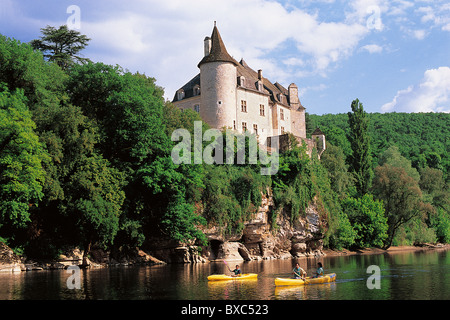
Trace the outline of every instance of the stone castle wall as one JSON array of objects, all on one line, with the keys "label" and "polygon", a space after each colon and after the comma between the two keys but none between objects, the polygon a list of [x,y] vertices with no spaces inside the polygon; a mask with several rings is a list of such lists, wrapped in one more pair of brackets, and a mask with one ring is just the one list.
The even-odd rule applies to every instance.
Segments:
[{"label": "stone castle wall", "polygon": [[236,119],[234,112],[236,109],[236,83],[237,75],[235,66],[231,63],[215,62],[211,62],[200,65],[201,99],[200,115],[204,121],[214,128],[221,129],[224,127],[233,127],[233,120]]},{"label": "stone castle wall", "polygon": [[[246,89],[238,88],[237,91],[237,104],[233,111],[234,111],[234,119],[236,119],[236,129],[238,132],[242,132],[242,122],[247,122],[247,128],[250,133],[254,133],[253,126],[255,123],[257,126],[260,143],[265,144],[267,137],[272,135],[272,129],[271,124],[272,120],[270,111],[268,95],[261,93],[257,93]],[[241,112],[241,101],[246,101],[247,112]],[[260,105],[264,105],[264,116],[260,116]]]}]

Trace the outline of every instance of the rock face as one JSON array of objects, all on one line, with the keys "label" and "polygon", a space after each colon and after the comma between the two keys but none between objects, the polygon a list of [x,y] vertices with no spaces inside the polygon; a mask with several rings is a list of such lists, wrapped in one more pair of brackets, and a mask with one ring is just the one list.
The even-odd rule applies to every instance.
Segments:
[{"label": "rock face", "polygon": [[217,226],[210,226],[203,230],[208,239],[208,246],[199,248],[193,244],[183,245],[179,243],[161,242],[155,245],[155,249],[150,251],[152,255],[168,263],[197,263],[217,260],[238,261],[244,261],[266,259],[286,259],[294,257],[323,255],[322,230],[326,227],[325,222],[321,221],[316,205],[313,201],[306,209],[304,215],[291,223],[290,218],[287,213],[283,211],[278,213],[276,221],[276,227],[271,229],[269,218],[274,207],[272,197],[263,197],[260,208],[251,220],[244,223],[244,229],[239,234],[223,235]]},{"label": "rock face", "polygon": [[22,263],[20,257],[19,257],[6,245],[2,242],[0,242],[0,272],[20,272],[25,267]]}]

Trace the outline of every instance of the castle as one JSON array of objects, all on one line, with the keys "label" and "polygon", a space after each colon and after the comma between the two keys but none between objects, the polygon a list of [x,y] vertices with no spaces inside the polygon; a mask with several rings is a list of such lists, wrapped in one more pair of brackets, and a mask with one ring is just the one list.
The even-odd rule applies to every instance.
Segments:
[{"label": "castle", "polygon": [[277,82],[274,84],[264,77],[261,70],[255,71],[249,67],[243,59],[238,62],[228,53],[215,22],[212,35],[204,39],[204,58],[197,64],[201,72],[176,91],[173,101],[174,105],[182,109],[192,109],[199,113],[202,119],[212,127],[217,129],[230,128],[240,133],[249,132],[256,135],[260,145],[270,147],[273,137],[279,138],[280,147],[285,147],[289,140],[288,133],[292,133],[299,141],[305,141],[309,147],[309,152],[315,146],[321,155],[325,147],[325,136],[317,129],[310,140],[306,138],[305,108],[301,104],[298,93],[298,88],[293,82],[287,89]]}]

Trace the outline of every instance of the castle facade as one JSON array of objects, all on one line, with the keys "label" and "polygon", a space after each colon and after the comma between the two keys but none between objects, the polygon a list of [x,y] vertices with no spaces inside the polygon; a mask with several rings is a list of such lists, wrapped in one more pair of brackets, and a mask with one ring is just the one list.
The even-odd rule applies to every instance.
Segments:
[{"label": "castle facade", "polygon": [[309,146],[314,142],[306,138],[305,110],[300,101],[297,87],[293,82],[287,89],[277,82],[273,83],[263,76],[262,70],[254,71],[243,59],[238,62],[227,52],[226,48],[216,25],[214,25],[212,36],[204,38],[204,58],[197,64],[201,72],[177,90],[173,99],[173,104],[182,109],[192,109],[199,113],[202,119],[213,128],[221,129],[230,128],[240,133],[249,132],[257,136],[259,144],[270,147],[272,137],[277,137],[286,140],[288,133],[292,133],[300,141],[306,141]]}]

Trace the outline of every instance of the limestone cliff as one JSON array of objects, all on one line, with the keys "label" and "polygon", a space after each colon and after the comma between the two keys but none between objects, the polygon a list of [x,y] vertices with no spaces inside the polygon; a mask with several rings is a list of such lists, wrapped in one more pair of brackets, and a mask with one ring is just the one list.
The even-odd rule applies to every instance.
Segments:
[{"label": "limestone cliff", "polygon": [[244,223],[244,227],[241,232],[233,234],[224,234],[216,225],[211,225],[203,230],[208,239],[208,245],[204,247],[198,247],[193,244],[183,244],[171,242],[159,242],[150,253],[159,259],[169,263],[194,263],[218,260],[227,260],[244,261],[266,259],[284,259],[303,256],[322,255],[322,245],[323,234],[322,230],[326,229],[326,222],[321,219],[314,201],[307,207],[304,214],[296,220],[291,222],[287,211],[278,212],[274,228],[269,222],[274,209],[273,201],[271,196],[263,196],[261,205],[252,219]]},{"label": "limestone cliff", "polygon": [[245,226],[243,230],[240,234],[228,237],[219,234],[215,228],[203,230],[209,240],[210,245],[202,251],[204,257],[209,260],[223,259],[228,260],[280,259],[313,255],[322,255],[322,241],[323,235],[321,231],[324,227],[324,223],[320,218],[315,204],[312,203],[306,208],[304,217],[300,217],[291,223],[288,213],[284,211],[278,213],[274,228],[271,227],[269,219],[274,209],[273,206],[272,197],[263,197],[262,204],[254,218],[244,224]]}]

